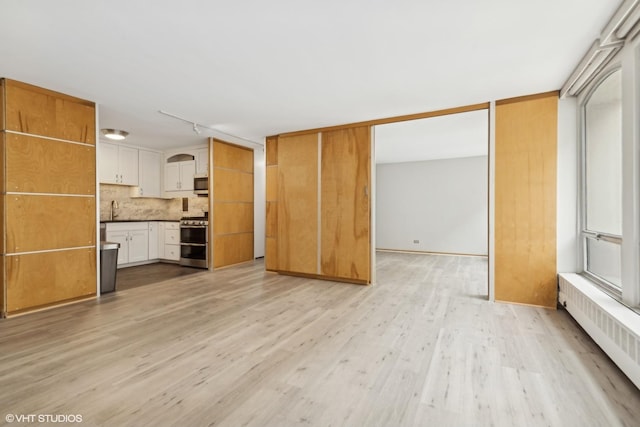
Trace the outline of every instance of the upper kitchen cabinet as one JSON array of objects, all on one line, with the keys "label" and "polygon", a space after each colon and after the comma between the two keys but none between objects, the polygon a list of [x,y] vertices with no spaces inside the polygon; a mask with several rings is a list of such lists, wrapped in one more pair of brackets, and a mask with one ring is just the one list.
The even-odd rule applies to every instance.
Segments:
[{"label": "upper kitchen cabinet", "polygon": [[4,86],[6,102],[5,107],[6,121],[5,126],[6,130],[17,132],[28,135],[44,136],[69,141],[95,145],[96,130],[95,125],[95,108],[93,103],[69,96],[8,79],[4,79]]},{"label": "upper kitchen cabinet", "polygon": [[201,148],[194,151],[194,155],[196,163],[196,174],[201,175],[208,175],[209,157],[208,152],[208,148]]},{"label": "upper kitchen cabinet", "polygon": [[161,197],[161,179],[162,157],[161,153],[159,152],[143,150],[139,150],[139,182],[137,187],[135,187],[135,192],[134,197]]},{"label": "upper kitchen cabinet", "polygon": [[193,155],[179,154],[168,158],[165,167],[165,191],[193,191],[193,181],[196,170],[196,163]]},{"label": "upper kitchen cabinet", "polygon": [[107,184],[117,184],[135,186],[139,184],[139,177],[138,150],[130,147],[104,142],[100,142],[99,146],[100,176],[100,182]]}]

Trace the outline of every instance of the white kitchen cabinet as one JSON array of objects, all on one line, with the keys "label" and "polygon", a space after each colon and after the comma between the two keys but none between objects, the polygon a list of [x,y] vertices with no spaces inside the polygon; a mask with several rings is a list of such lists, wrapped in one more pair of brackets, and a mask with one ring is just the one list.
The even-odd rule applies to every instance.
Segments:
[{"label": "white kitchen cabinet", "polygon": [[148,222],[125,222],[121,223],[110,223],[106,224],[106,235],[107,241],[120,243],[120,247],[118,251],[118,266],[133,263],[138,263],[149,260],[149,235]]},{"label": "white kitchen cabinet", "polygon": [[165,191],[193,191],[193,180],[195,172],[195,160],[187,160],[189,161],[184,161],[168,163],[165,164]]},{"label": "white kitchen cabinet", "polygon": [[164,247],[164,259],[175,261],[179,261],[180,257],[180,233],[179,222],[165,222]]},{"label": "white kitchen cabinet", "polygon": [[148,259],[150,260],[159,259],[159,253],[158,249],[159,245],[158,243],[159,237],[159,223],[151,220],[148,224]]},{"label": "white kitchen cabinet", "polygon": [[196,163],[196,169],[195,173],[199,175],[208,175],[208,162],[209,158],[208,153],[208,148],[203,148],[194,150],[194,155]]},{"label": "white kitchen cabinet", "polygon": [[110,184],[119,184],[133,186],[138,184],[139,177],[138,176],[138,150],[134,148],[104,142],[100,142],[99,147],[99,158],[100,182]]},{"label": "white kitchen cabinet", "polygon": [[134,197],[161,197],[161,178],[162,158],[161,153],[152,151],[143,150],[139,150],[138,163],[138,186],[135,188]]},{"label": "white kitchen cabinet", "polygon": [[158,235],[157,248],[158,258],[160,259],[164,259],[165,257],[165,252],[164,248],[165,242],[165,222],[161,221],[157,222],[157,231]]}]

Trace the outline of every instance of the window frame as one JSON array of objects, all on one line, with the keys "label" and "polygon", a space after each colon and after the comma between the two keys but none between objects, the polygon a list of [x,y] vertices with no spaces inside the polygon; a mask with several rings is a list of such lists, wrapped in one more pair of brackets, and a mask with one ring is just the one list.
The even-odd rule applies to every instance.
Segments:
[{"label": "window frame", "polygon": [[[580,119],[580,141],[579,139],[580,161],[580,186],[579,209],[580,213],[579,230],[579,238],[581,249],[581,261],[582,274],[586,276],[600,287],[607,293],[620,301],[622,298],[622,283],[620,288],[603,278],[587,270],[588,262],[587,243],[587,239],[592,239],[597,241],[601,240],[619,245],[622,251],[623,236],[613,235],[613,234],[591,230],[586,227],[587,223],[587,119],[587,105],[599,87],[610,77],[617,72],[622,73],[622,65],[618,62],[613,65],[606,68],[597,75],[590,84],[585,96],[583,96],[579,103]],[[623,140],[620,144],[624,145]]]},{"label": "window frame", "polygon": [[[632,37],[614,56],[609,63],[598,72],[585,89],[577,97],[578,138],[577,145],[578,153],[578,189],[577,241],[579,260],[578,271],[603,291],[618,301],[640,314],[640,37]],[[586,230],[586,105],[597,88],[602,83],[613,73],[619,70],[621,74],[622,120],[622,237],[605,234]],[[586,244],[588,237],[620,243],[620,274],[621,290],[586,270],[587,262]]]}]

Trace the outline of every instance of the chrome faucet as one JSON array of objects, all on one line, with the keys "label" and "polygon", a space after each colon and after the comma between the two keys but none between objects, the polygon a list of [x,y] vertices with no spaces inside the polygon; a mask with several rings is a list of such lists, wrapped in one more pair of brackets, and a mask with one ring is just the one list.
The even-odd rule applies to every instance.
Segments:
[{"label": "chrome faucet", "polygon": [[117,215],[117,213],[114,214],[114,209],[118,209],[118,202],[114,200],[112,200],[110,204],[110,220],[112,221]]}]

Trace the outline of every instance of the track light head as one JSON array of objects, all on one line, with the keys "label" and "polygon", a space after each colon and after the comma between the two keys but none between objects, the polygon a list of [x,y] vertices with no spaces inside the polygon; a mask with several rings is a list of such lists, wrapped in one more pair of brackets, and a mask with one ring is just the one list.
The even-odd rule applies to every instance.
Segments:
[{"label": "track light head", "polygon": [[193,126],[193,130],[196,134],[200,135],[201,132],[197,124],[194,121]]}]

